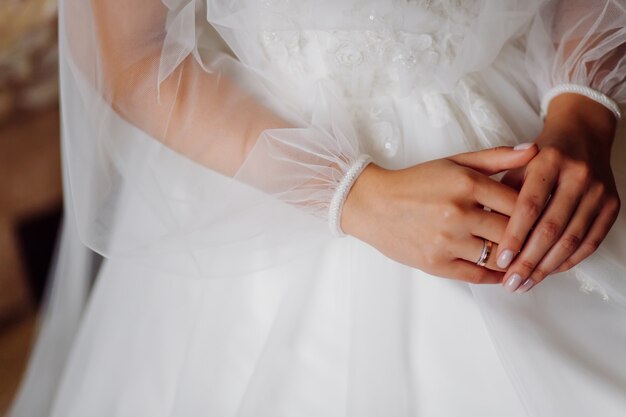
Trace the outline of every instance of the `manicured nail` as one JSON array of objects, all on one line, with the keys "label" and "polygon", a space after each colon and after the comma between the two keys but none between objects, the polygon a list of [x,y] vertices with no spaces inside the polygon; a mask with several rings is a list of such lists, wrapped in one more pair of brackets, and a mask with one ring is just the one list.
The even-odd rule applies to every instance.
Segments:
[{"label": "manicured nail", "polygon": [[535,283],[533,279],[532,278],[528,278],[517,290],[516,292],[520,293],[524,293],[528,291],[533,287]]},{"label": "manicured nail", "polygon": [[502,251],[497,260],[497,266],[502,269],[506,269],[509,265],[511,262],[513,258],[513,253],[512,251],[507,249],[507,250]]},{"label": "manicured nail", "polygon": [[522,279],[522,278],[519,274],[515,273],[510,276],[504,285],[505,289],[509,292],[514,292],[520,286]]},{"label": "manicured nail", "polygon": [[522,143],[517,145],[512,149],[516,150],[525,150],[530,148],[535,144],[532,142],[525,142],[527,143]]}]

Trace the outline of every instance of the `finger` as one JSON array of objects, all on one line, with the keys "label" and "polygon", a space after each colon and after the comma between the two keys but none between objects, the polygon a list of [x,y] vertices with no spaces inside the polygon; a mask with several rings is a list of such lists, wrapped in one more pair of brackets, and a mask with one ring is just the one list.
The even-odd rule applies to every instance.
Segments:
[{"label": "finger", "polygon": [[[460,259],[476,264],[482,254],[485,243],[485,239],[471,236],[473,237],[463,240],[457,247],[453,248],[453,253]],[[486,264],[481,267],[502,272],[504,271],[496,266],[494,255],[498,245],[492,242],[492,247]]]},{"label": "finger", "polygon": [[518,191],[522,188],[524,180],[524,174],[525,170],[522,168],[518,168],[507,172],[502,178],[500,182]]},{"label": "finger", "polygon": [[[503,235],[509,220],[509,217],[492,211],[478,210],[469,213],[470,230],[471,234],[477,237],[484,238],[496,243],[500,241]],[[491,252],[494,259],[496,251]]]},{"label": "finger", "polygon": [[598,203],[599,197],[594,190],[590,190],[582,199],[571,220],[558,241],[550,250],[541,261],[531,276],[534,282],[539,282],[548,275],[556,271],[566,260],[572,256],[579,247],[584,237],[589,230],[600,210]]},{"label": "finger", "polygon": [[496,284],[502,282],[503,273],[478,266],[474,263],[459,259],[457,259],[450,262],[447,272],[447,277],[475,284]]},{"label": "finger", "polygon": [[478,203],[495,211],[510,216],[512,215],[518,198],[518,192],[511,188],[497,181],[482,175],[476,175],[473,191],[473,197]]},{"label": "finger", "polygon": [[[579,185],[575,183],[563,183],[555,192],[544,212],[525,244],[523,249],[508,269],[505,279],[517,275],[525,282],[530,276],[536,284],[542,281],[550,271],[544,271],[536,267],[539,263],[560,238],[579,203],[581,192]],[[513,282],[524,283],[515,277],[507,287],[508,280],[504,283],[508,290],[516,290],[519,288],[513,288]]]},{"label": "finger", "polygon": [[587,234],[583,239],[577,250],[573,253],[571,257],[562,264],[557,271],[562,272],[571,268],[579,263],[595,252],[602,242],[615,222],[619,213],[620,205],[618,198],[614,198],[606,202],[595,219]]},{"label": "finger", "polygon": [[458,164],[478,171],[487,175],[492,175],[507,170],[524,166],[537,154],[538,150],[537,146],[532,143],[526,143],[511,147],[497,147],[475,152],[469,152],[455,155],[447,158]]},{"label": "finger", "polygon": [[556,181],[558,173],[556,167],[545,164],[543,166],[529,171],[528,175],[520,192],[504,235],[500,243],[497,260],[498,266],[502,268],[507,268],[513,259],[514,255],[519,252],[527,237],[529,232],[541,214],[549,198]]}]

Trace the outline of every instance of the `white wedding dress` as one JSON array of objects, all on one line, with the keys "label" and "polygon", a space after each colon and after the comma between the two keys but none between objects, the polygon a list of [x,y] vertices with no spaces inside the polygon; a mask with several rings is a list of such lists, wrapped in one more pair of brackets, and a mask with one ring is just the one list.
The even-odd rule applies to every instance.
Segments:
[{"label": "white wedding dress", "polygon": [[[622,0],[569,1],[499,0],[333,0],[61,0],[60,5],[61,72],[66,216],[51,288],[39,336],[23,386],[9,415],[13,417],[209,417],[395,417],[580,416],[617,417],[626,415],[626,223],[622,214],[599,251],[572,271],[552,276],[527,294],[509,294],[500,286],[476,286],[434,277],[393,261],[357,239],[332,237],[327,224],[329,202],[346,171],[361,154],[370,154],[376,163],[392,170],[465,151],[532,141],[542,129],[538,106],[543,92],[563,82],[589,86],[626,104],[626,2]],[[626,197],[626,137],[616,137],[613,166],[620,194]],[[251,145],[240,132],[261,132]],[[105,256],[96,269],[91,250]]]}]

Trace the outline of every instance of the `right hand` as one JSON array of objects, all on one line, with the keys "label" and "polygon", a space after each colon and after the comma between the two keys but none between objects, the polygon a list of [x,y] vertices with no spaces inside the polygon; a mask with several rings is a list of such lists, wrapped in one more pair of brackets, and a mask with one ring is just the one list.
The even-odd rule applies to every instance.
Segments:
[{"label": "right hand", "polygon": [[518,150],[508,147],[501,147],[475,152],[459,154],[451,157],[427,162],[405,169],[393,171],[371,164],[364,170],[354,184],[344,204],[341,221],[343,231],[371,245],[390,258],[433,275],[461,280],[472,283],[500,283],[503,277],[502,270],[495,265],[496,244],[492,249],[491,255],[485,268],[475,265],[482,251],[483,237],[497,244],[503,235],[517,198],[517,191],[488,177],[497,173],[526,165],[537,154],[537,147],[533,145],[525,149]]}]

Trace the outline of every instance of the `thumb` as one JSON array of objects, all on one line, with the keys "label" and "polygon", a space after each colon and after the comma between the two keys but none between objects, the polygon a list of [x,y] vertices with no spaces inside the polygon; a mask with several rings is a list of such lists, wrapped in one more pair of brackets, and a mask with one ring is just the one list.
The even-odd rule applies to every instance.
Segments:
[{"label": "thumb", "polygon": [[493,175],[500,172],[524,166],[538,153],[538,147],[533,143],[525,143],[512,147],[508,147],[502,146],[474,152],[470,152],[454,155],[448,159],[458,164],[478,171],[486,175]]}]

